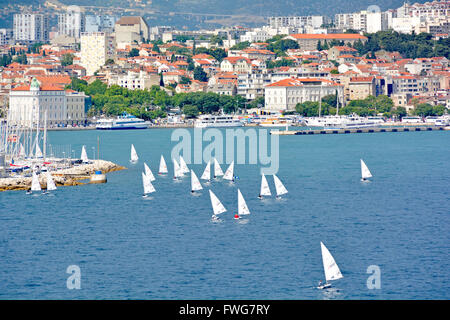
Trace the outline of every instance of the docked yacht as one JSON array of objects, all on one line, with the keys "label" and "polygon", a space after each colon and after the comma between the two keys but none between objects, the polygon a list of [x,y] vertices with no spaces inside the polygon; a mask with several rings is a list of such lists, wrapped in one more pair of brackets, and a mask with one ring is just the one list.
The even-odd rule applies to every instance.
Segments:
[{"label": "docked yacht", "polygon": [[146,121],[129,114],[125,113],[116,118],[110,119],[101,119],[97,121],[96,130],[115,130],[136,129],[147,129],[151,125],[151,121]]},{"label": "docked yacht", "polygon": [[239,119],[239,118],[229,115],[202,115],[198,117],[199,118],[195,121],[194,126],[196,128],[209,128],[230,127],[238,127],[243,126],[243,124]]}]

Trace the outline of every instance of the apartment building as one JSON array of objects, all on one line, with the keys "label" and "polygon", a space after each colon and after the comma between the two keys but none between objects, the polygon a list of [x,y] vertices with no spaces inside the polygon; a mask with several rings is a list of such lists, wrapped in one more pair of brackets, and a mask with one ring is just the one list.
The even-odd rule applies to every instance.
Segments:
[{"label": "apartment building", "polygon": [[14,40],[25,43],[41,42],[45,42],[49,40],[49,23],[47,15],[40,14],[24,13],[22,14],[15,14],[13,20],[13,26]]},{"label": "apartment building", "polygon": [[95,32],[91,33],[81,33],[81,49],[80,56],[81,58],[80,65],[86,69],[86,75],[90,76],[94,74],[99,68],[103,66],[108,59],[114,59],[115,45],[114,38],[110,34],[101,32]]},{"label": "apartment building", "polygon": [[79,39],[82,33],[86,31],[86,20],[85,16],[82,12],[72,11],[68,11],[67,13],[59,14],[58,17],[58,29],[59,35],[66,35],[74,38]]}]

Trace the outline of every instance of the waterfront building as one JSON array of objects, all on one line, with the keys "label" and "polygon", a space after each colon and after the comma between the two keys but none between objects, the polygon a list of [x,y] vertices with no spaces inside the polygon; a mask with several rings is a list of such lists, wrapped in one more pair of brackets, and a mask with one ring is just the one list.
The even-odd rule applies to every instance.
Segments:
[{"label": "waterfront building", "polygon": [[83,92],[79,92],[71,90],[65,90],[66,106],[67,114],[66,118],[65,123],[69,125],[81,125],[85,123],[86,118],[85,113],[85,109],[87,96]]},{"label": "waterfront building", "polygon": [[333,81],[327,79],[311,78],[289,78],[267,85],[265,88],[265,109],[272,111],[294,111],[297,104],[309,101],[320,101],[322,97],[337,93],[340,101],[342,101],[343,86]]},{"label": "waterfront building", "polygon": [[41,127],[44,125],[45,114],[47,111],[47,125],[50,126],[67,123],[67,115],[65,91],[62,87],[51,84],[41,84],[34,78],[30,85],[21,85],[11,90],[10,94],[8,118],[11,124],[27,127],[32,127],[39,123]]}]

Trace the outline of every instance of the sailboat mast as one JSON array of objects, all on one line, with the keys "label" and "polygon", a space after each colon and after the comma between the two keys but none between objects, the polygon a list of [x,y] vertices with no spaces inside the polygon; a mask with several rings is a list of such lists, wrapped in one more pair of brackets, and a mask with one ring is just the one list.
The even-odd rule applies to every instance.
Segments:
[{"label": "sailboat mast", "polygon": [[44,133],[43,150],[43,160],[45,163],[46,159],[46,153],[47,135],[47,110],[45,110],[44,125]]},{"label": "sailboat mast", "polygon": [[320,119],[321,116],[321,111],[322,103],[321,99],[322,91],[322,81],[320,85],[319,96],[319,113],[318,115]]},{"label": "sailboat mast", "polygon": [[97,143],[97,160],[99,160],[99,152],[100,154],[99,145],[99,136],[96,138],[98,138],[97,141],[98,145]]}]

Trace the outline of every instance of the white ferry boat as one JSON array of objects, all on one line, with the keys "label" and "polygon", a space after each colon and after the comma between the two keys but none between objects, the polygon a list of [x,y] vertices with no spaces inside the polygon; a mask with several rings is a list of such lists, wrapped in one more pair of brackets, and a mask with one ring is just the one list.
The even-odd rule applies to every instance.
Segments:
[{"label": "white ferry boat", "polygon": [[198,117],[194,123],[194,127],[197,128],[209,128],[230,127],[239,127],[244,125],[238,118],[233,116],[227,115],[202,115]]},{"label": "white ferry boat", "polygon": [[96,130],[116,130],[137,129],[147,129],[151,125],[151,121],[146,121],[129,114],[125,113],[116,118],[110,119],[101,119],[97,121]]},{"label": "white ferry boat", "polygon": [[326,129],[354,129],[365,128],[378,127],[380,124],[380,122],[376,120],[370,120],[366,118],[354,115],[349,116],[334,116],[314,117],[310,117],[304,119],[306,126],[315,127],[322,127]]},{"label": "white ferry boat", "polygon": [[428,116],[427,118],[426,116],[425,122],[431,124],[438,126],[446,126],[450,124],[450,118],[445,116],[439,116],[441,117],[435,116]]},{"label": "white ferry boat", "polygon": [[406,116],[408,117],[403,117],[402,120],[403,123],[423,123],[423,121],[421,117],[417,116]]}]

